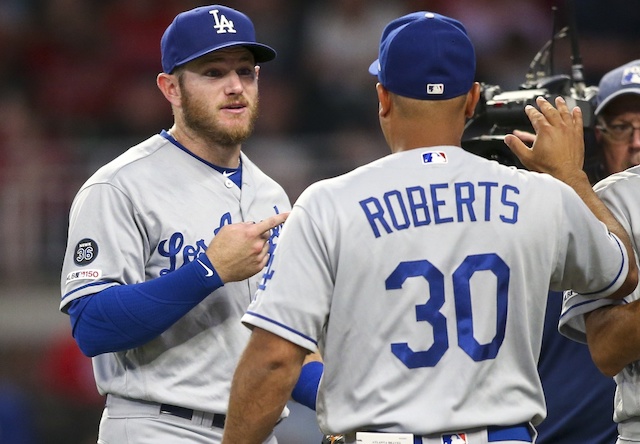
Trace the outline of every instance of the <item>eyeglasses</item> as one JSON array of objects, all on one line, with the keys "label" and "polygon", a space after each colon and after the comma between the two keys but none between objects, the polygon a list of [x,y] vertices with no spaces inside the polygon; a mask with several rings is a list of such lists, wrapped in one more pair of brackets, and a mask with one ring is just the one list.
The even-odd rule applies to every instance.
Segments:
[{"label": "eyeglasses", "polygon": [[609,136],[613,140],[617,141],[622,142],[630,141],[634,135],[635,131],[640,131],[640,127],[635,127],[629,123],[624,123],[609,125],[601,121],[597,127],[598,129]]}]

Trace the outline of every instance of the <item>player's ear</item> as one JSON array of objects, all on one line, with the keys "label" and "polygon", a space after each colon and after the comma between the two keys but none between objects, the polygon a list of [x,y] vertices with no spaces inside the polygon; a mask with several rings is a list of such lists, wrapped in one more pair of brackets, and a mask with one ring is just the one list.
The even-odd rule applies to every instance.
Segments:
[{"label": "player's ear", "polygon": [[168,101],[175,106],[180,106],[181,100],[181,93],[177,75],[172,74],[160,73],[157,77],[157,85],[160,90]]},{"label": "player's ear", "polygon": [[389,91],[380,83],[376,83],[376,89],[378,97],[379,105],[379,117],[385,117],[389,113],[391,105],[391,97]]},{"label": "player's ear", "polygon": [[598,124],[594,126],[593,131],[594,136],[598,145],[601,145],[603,142],[603,133],[600,127],[600,124]]},{"label": "player's ear", "polygon": [[465,117],[470,118],[475,114],[476,107],[478,102],[480,98],[481,90],[479,82],[474,82],[471,89],[467,95],[467,101],[465,107]]}]

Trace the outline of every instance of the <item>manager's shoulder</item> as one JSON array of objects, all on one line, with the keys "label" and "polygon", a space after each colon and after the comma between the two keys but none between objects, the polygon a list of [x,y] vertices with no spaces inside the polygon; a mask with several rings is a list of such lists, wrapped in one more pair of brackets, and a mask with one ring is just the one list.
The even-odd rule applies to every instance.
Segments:
[{"label": "manager's shoulder", "polygon": [[497,178],[503,179],[507,182],[511,182],[514,184],[527,185],[536,189],[539,193],[550,192],[557,190],[569,190],[572,188],[560,180],[547,173],[533,171],[513,166],[506,166],[495,161],[490,162],[492,170],[490,174]]}]

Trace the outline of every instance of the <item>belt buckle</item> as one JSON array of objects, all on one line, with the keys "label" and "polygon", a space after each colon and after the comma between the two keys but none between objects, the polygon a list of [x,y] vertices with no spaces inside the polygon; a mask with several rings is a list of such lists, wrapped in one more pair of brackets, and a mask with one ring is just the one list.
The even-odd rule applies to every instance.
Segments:
[{"label": "belt buckle", "polygon": [[214,414],[212,418],[211,428],[218,428],[223,429],[226,421],[226,415],[220,414]]},{"label": "belt buckle", "polygon": [[173,416],[179,417],[188,420],[192,420],[194,411],[191,409],[186,408],[173,405],[165,404],[161,404],[160,409],[160,414],[167,414]]},{"label": "belt buckle", "polygon": [[344,435],[324,435],[322,442],[322,444],[345,444],[346,440]]}]

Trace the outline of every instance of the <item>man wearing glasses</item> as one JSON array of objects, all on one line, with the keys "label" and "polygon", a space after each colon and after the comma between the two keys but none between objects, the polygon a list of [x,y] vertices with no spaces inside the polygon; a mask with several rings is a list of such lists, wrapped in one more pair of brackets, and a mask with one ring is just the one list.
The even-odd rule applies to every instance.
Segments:
[{"label": "man wearing glasses", "polygon": [[[638,333],[638,316],[640,304],[640,286],[621,301],[605,301],[601,304],[594,304],[580,295],[572,292],[565,293],[559,327],[562,334],[576,341],[588,343],[591,356],[598,369],[604,374],[613,377],[617,386],[612,405],[614,409],[613,420],[617,423],[618,435],[616,444],[636,443],[640,441],[640,362],[639,358],[640,340]],[[601,155],[600,177],[590,176],[591,180],[597,180],[594,190],[631,236],[636,256],[640,254],[640,60],[635,60],[605,74],[601,80],[597,99],[595,135]],[[588,391],[603,390],[596,387],[595,380],[589,385]],[[611,439],[597,441],[589,438],[588,442],[615,442]],[[588,414],[588,409],[582,409]]]},{"label": "man wearing glasses", "polygon": [[[613,420],[615,382],[602,374],[592,362],[591,356],[587,348],[558,334],[557,320],[562,310],[561,297],[549,297],[547,307],[543,344],[538,367],[545,392],[548,416],[538,427],[537,444],[565,444],[577,442],[588,442],[592,444],[614,443],[618,434],[616,424]],[[613,174],[623,171],[640,163],[640,60],[635,60],[609,72],[602,77],[599,86],[599,92],[596,98],[596,123],[593,134],[597,157],[584,165],[592,185]],[[558,356],[565,358],[563,366],[558,365]],[[576,395],[567,396],[568,392]]]},{"label": "man wearing glasses", "polygon": [[628,63],[613,70],[604,75],[600,81],[597,99],[595,136],[601,154],[601,164],[599,170],[594,174],[595,182],[611,174],[619,172],[640,164],[640,59]]}]

